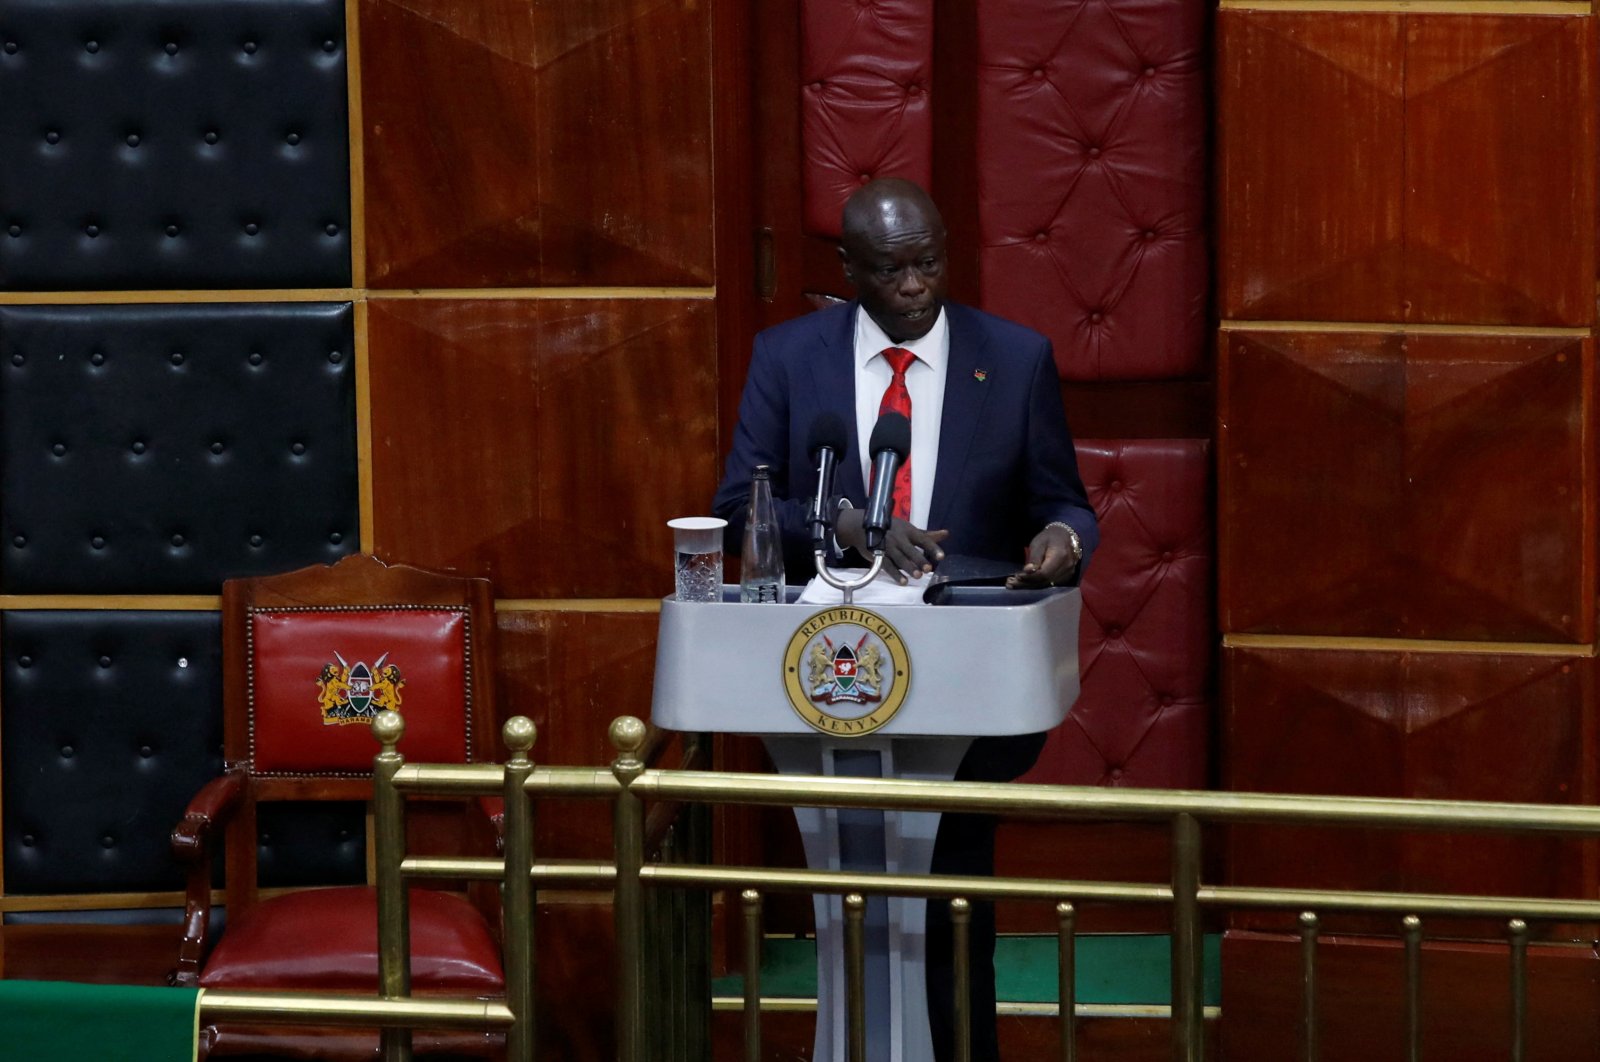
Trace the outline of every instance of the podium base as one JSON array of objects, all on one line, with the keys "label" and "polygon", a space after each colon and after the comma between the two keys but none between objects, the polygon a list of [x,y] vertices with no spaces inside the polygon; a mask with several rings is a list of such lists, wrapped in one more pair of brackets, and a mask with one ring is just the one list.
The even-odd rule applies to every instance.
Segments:
[{"label": "podium base", "polygon": [[[933,1057],[926,993],[926,899],[869,896],[866,915],[865,978],[867,1059],[871,1062],[922,1062]],[[886,812],[863,809],[795,808],[810,868],[926,875],[930,870],[940,817],[939,812]],[[886,737],[839,741],[804,735],[766,735],[763,741],[781,773],[951,781],[970,745],[972,737]],[[817,938],[818,1002],[814,1062],[845,1062],[848,1056],[848,1006],[846,1001],[843,905],[839,895],[814,896]]]}]

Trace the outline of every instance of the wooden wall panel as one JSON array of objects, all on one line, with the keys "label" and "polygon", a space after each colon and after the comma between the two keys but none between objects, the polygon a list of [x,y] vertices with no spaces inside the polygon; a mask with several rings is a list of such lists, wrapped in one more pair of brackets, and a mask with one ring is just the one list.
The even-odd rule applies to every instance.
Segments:
[{"label": "wooden wall panel", "polygon": [[[1318,952],[1319,1059],[1323,1062],[1364,1062],[1405,1058],[1403,955],[1399,941],[1332,937],[1322,940]],[[1501,944],[1434,941],[1424,943],[1422,961],[1422,1057],[1460,1062],[1503,1062],[1509,1054],[1510,1011],[1507,949]],[[1229,932],[1222,946],[1223,1022],[1221,1056],[1231,1062],[1275,1062],[1302,1057],[1300,951],[1295,936]],[[1593,1030],[1600,1019],[1600,963],[1592,944],[1569,946],[1534,946],[1529,949],[1526,1059],[1531,1062],[1595,1062],[1600,1052]]]},{"label": "wooden wall panel", "polygon": [[[611,720],[627,713],[648,720],[654,669],[658,613],[651,611],[613,612],[565,611],[503,611],[497,614],[500,692],[504,715],[523,714],[533,719],[539,730],[533,754],[536,763],[604,767],[616,756],[607,738]],[[611,858],[611,805],[608,801],[542,801],[537,810],[536,850],[541,858]]]},{"label": "wooden wall panel", "polygon": [[501,597],[654,597],[671,591],[671,542],[665,519],[705,511],[717,482],[716,377],[712,306],[707,300],[374,301],[370,310],[373,429],[374,539],[380,557],[490,577]]},{"label": "wooden wall panel", "polygon": [[1402,17],[1394,14],[1274,13],[1226,10],[1218,12],[1218,95],[1217,138],[1221,249],[1218,255],[1219,295],[1222,317],[1373,321],[1399,319],[1402,232],[1399,192],[1403,180]]},{"label": "wooden wall panel", "polygon": [[[1596,801],[1594,658],[1505,654],[1492,651],[1449,653],[1387,650],[1277,649],[1234,646],[1224,651],[1224,785],[1227,790],[1585,805]],[[1252,827],[1233,830],[1228,851],[1228,877],[1231,884],[1437,891],[1539,896],[1592,896],[1595,885],[1595,843],[1448,833],[1408,835],[1389,831]],[[1237,921],[1289,924],[1275,916]]]},{"label": "wooden wall panel", "polygon": [[1563,17],[1414,15],[1406,19],[1405,291],[1407,316],[1414,321],[1485,322],[1538,325],[1586,325],[1594,320],[1595,134],[1593,18],[1586,16]]},{"label": "wooden wall panel", "polygon": [[709,285],[712,281],[710,5],[639,0],[586,0],[582,3],[531,3],[527,0],[360,0],[369,283],[375,287],[463,288],[544,285]]},{"label": "wooden wall panel", "polygon": [[1526,641],[1584,642],[1591,638],[1593,473],[1591,455],[1592,345],[1579,335],[1490,335],[1234,330],[1222,332],[1219,385],[1220,589],[1224,630],[1239,632]]}]

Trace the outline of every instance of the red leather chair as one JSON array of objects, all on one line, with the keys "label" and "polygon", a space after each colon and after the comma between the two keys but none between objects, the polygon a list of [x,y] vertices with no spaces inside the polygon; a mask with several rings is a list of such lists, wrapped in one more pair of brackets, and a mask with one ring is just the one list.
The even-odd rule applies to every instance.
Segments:
[{"label": "red leather chair", "polygon": [[[397,708],[408,724],[399,750],[412,762],[488,761],[494,734],[492,647],[494,624],[492,595],[488,581],[446,576],[354,555],[332,564],[280,575],[227,581],[223,594],[225,774],[203,787],[172,834],[173,853],[189,866],[186,919],[174,983],[212,988],[377,993],[376,891],[366,885],[305,889],[264,897],[257,888],[257,804],[265,800],[369,800],[375,743],[369,721],[380,708]],[[505,992],[494,900],[414,888],[410,904],[413,991],[492,997]],[[376,1058],[376,1031],[230,1026],[202,1029],[203,1054],[263,1053],[320,1058]],[[499,1043],[480,1034],[417,1034],[416,1050],[489,1054]],[[225,841],[226,930],[215,940],[210,900],[216,840]],[[475,831],[492,852],[493,830],[475,807],[481,829]],[[458,818],[449,832],[462,834]]]}]

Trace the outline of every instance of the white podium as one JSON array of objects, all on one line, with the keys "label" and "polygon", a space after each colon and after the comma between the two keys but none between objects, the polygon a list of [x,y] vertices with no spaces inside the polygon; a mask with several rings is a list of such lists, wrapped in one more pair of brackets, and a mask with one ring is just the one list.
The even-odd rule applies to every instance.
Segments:
[{"label": "white podium", "polygon": [[[1059,725],[1078,694],[1079,590],[1014,591],[998,587],[945,587],[942,605],[741,604],[736,586],[724,586],[722,603],[662,602],[651,721],[664,729],[760,735],[782,773],[950,780],[974,737],[1035,733]],[[924,1062],[932,1057],[924,973],[925,899],[874,898],[868,901],[866,933],[867,1051],[871,1062]],[[925,874],[930,868],[939,813],[796,808],[807,860],[812,868]],[[818,952],[818,1012],[814,1062],[843,1062],[847,1055],[847,1010],[844,991],[843,910],[840,896],[815,896]]]}]

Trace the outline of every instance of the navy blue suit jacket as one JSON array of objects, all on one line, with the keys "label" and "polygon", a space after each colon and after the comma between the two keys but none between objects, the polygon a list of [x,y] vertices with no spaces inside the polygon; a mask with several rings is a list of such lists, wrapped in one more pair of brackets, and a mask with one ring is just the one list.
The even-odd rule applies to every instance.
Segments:
[{"label": "navy blue suit jacket", "polygon": [[[1087,558],[1098,541],[1097,523],[1084,491],[1063,406],[1050,342],[1035,331],[969,307],[947,302],[950,351],[929,528],[951,531],[943,546],[947,554],[983,558],[1021,567],[1026,546],[1046,524],[1063,520],[1078,532]],[[816,484],[816,468],[806,449],[812,422],[822,411],[833,411],[849,428],[850,446],[839,462],[834,489],[860,508],[866,495],[856,437],[854,347],[856,302],[815,312],[763,331],[756,338],[733,443],[713,511],[730,522],[726,539],[731,553],[740,549],[751,474],[757,464],[770,465],[784,538],[786,578],[803,583],[814,573],[807,512]]]}]

